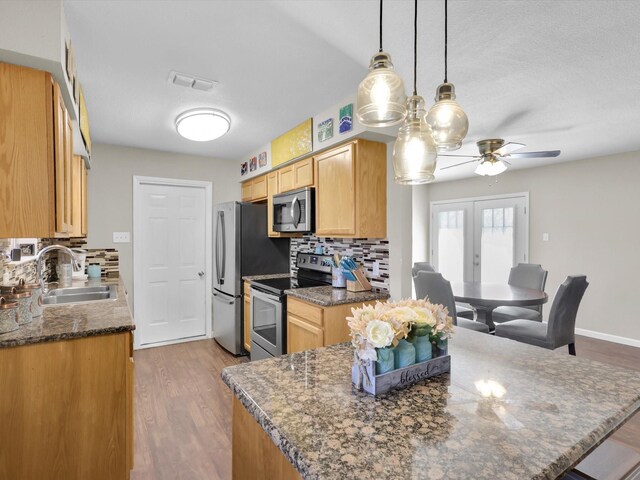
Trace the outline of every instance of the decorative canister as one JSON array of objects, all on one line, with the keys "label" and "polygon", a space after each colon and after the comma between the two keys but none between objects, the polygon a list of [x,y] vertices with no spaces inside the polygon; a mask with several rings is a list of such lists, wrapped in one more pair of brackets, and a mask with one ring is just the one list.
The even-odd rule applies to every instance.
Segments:
[{"label": "decorative canister", "polygon": [[[38,283],[27,284],[24,279],[20,279],[18,284],[15,287],[18,292],[31,292],[31,309],[32,317],[38,317],[42,315],[42,307],[43,303],[42,294],[42,286]],[[0,287],[2,293],[10,293],[12,287],[8,286],[6,287]]]},{"label": "decorative canister", "polygon": [[377,355],[377,359],[375,363],[375,367],[376,375],[384,374],[390,371],[394,370],[394,353],[393,349],[389,347],[383,348],[377,348],[376,351]]},{"label": "decorative canister", "polygon": [[395,369],[402,368],[414,364],[416,360],[415,355],[415,350],[414,346],[405,339],[401,339],[398,344],[394,349],[394,361]]},{"label": "decorative canister", "polygon": [[434,356],[437,356],[435,357],[446,355],[448,352],[448,341],[445,337],[444,339],[439,339],[435,342],[434,347]]},{"label": "decorative canister", "polygon": [[18,306],[17,311],[17,319],[18,325],[23,325],[31,322],[33,318],[31,311],[31,293],[27,291],[19,292],[14,286],[11,291],[3,294],[4,298],[9,302],[16,302]]},{"label": "decorative canister", "polygon": [[428,334],[424,335],[416,335],[410,342],[414,345],[415,349],[416,358],[415,359],[416,363],[422,362],[428,360],[432,358],[432,345],[429,338]]},{"label": "decorative canister", "polygon": [[0,333],[5,333],[18,330],[17,315],[18,304],[15,302],[8,302],[4,297],[0,297]]},{"label": "decorative canister", "polygon": [[100,278],[101,276],[101,266],[98,264],[90,264],[87,268],[88,277],[91,278]]},{"label": "decorative canister", "polygon": [[346,288],[346,280],[342,268],[333,266],[332,269],[332,288]]}]

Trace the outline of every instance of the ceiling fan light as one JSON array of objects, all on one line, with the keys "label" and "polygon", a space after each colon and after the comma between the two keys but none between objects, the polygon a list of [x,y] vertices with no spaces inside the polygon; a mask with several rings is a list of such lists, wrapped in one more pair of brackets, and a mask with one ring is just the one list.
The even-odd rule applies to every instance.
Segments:
[{"label": "ceiling fan light", "polygon": [[372,127],[385,127],[398,124],[403,121],[407,114],[406,103],[406,97],[403,80],[394,70],[390,55],[384,52],[379,52],[372,57],[369,68],[369,72],[359,85],[357,93],[356,110],[356,116],[361,125]]},{"label": "ceiling fan light", "polygon": [[494,159],[496,160],[482,160],[480,164],[475,168],[475,173],[482,176],[494,176],[499,174],[503,172],[508,168],[501,160]]},{"label": "ceiling fan light", "polygon": [[460,148],[463,140],[467,135],[469,125],[467,115],[455,100],[455,88],[453,84],[449,83],[444,83],[439,85],[436,93],[436,103],[432,106],[427,115],[426,120],[432,128],[434,139],[437,145],[438,151],[452,151]]},{"label": "ceiling fan light", "polygon": [[434,180],[434,173],[437,162],[437,148],[429,125],[425,120],[424,99],[420,96],[415,95],[407,98],[407,108],[408,112],[405,121],[399,130],[397,139],[394,146],[392,162],[395,176],[395,182],[402,185],[415,185],[429,183]]},{"label": "ceiling fan light", "polygon": [[207,108],[199,108],[184,112],[177,117],[175,121],[177,132],[183,137],[189,140],[201,142],[211,141],[220,137],[227,133],[230,128],[230,119],[227,114],[219,110]]}]

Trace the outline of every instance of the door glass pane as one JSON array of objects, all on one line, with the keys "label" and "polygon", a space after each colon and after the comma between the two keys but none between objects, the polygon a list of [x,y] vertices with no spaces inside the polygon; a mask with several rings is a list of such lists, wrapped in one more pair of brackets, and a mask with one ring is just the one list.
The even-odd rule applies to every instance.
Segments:
[{"label": "door glass pane", "polygon": [[513,225],[514,207],[482,209],[481,252],[481,283],[507,283],[510,270],[513,265],[514,255],[514,229]]},{"label": "door glass pane", "polygon": [[438,250],[437,254],[439,271],[446,279],[452,282],[462,282],[464,278],[464,210],[455,210],[451,211],[440,212],[438,218],[439,223],[438,234]]}]

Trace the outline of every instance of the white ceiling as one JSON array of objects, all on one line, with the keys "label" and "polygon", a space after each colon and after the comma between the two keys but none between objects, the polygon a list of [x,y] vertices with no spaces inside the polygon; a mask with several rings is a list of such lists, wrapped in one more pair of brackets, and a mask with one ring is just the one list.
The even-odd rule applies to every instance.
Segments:
[{"label": "white ceiling", "polygon": [[[238,160],[310,116],[327,108],[354,92],[378,46],[378,0],[200,1],[146,1],[64,0],[66,16],[76,51],[79,75],[88,101],[93,141]],[[514,160],[513,169],[640,149],[640,23],[640,2],[633,0],[547,0],[543,1],[453,0],[449,1],[449,78],[456,86],[459,101],[469,116],[470,130],[460,154],[476,154],[475,140],[498,137],[527,144],[526,150],[562,149],[560,158],[542,160]],[[443,0],[419,0],[418,91],[432,105],[435,88],[443,79]],[[389,0],[385,1],[384,44],[411,93],[413,0]],[[178,113],[201,105],[224,109],[232,118],[232,130],[219,140],[205,143],[189,142],[176,134],[173,122]],[[167,78],[172,69],[221,82],[209,94],[170,85]],[[437,178],[443,180],[472,175],[473,165],[443,171]],[[454,163],[454,159],[439,159],[440,167]]]}]

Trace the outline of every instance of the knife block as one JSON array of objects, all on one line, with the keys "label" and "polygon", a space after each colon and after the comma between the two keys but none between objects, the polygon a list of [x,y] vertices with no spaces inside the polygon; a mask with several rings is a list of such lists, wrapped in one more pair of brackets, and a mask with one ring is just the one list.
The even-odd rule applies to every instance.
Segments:
[{"label": "knife block", "polygon": [[354,292],[371,291],[372,287],[362,271],[362,266],[357,269],[352,271],[353,275],[356,277],[356,281],[351,281],[347,280],[346,285],[347,291]]}]

